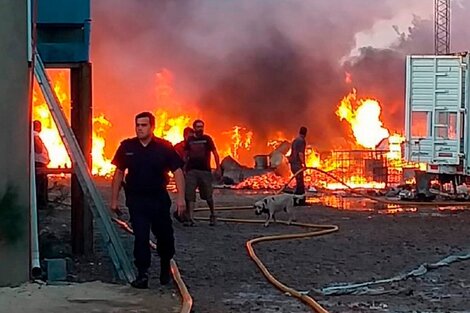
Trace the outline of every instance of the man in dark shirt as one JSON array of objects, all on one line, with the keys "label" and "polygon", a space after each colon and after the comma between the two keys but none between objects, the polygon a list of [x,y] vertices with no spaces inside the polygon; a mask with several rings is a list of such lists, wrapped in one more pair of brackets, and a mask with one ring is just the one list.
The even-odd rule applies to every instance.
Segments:
[{"label": "man in dark shirt", "polygon": [[[183,134],[184,140],[178,143],[174,146],[175,150],[184,162],[183,172],[187,171],[186,170],[185,167],[187,160],[187,152],[185,148],[188,138],[194,136],[194,131],[191,127],[187,127],[183,130]],[[178,214],[178,212],[174,211],[174,218],[178,221],[183,223],[186,225],[190,224],[189,223],[189,206],[186,201],[186,212],[185,216],[181,217]]]},{"label": "man in dark shirt", "polygon": [[[134,247],[135,264],[138,270],[138,275],[136,280],[130,284],[136,288],[148,288],[148,277],[147,272],[151,262],[151,256],[149,244],[150,231],[151,229],[157,240],[157,250],[160,257],[161,270],[160,275],[160,284],[167,284],[170,280],[170,261],[175,252],[173,230],[170,214],[171,200],[166,188],[169,179],[168,172],[173,172],[175,178],[178,194],[176,202],[177,210],[180,215],[184,214],[185,208],[184,193],[184,178],[182,169],[183,163],[170,142],[154,136],[155,118],[150,112],[142,112],[135,117],[136,137],[122,141],[116,153],[112,162],[116,167],[112,184],[111,210],[119,216],[123,214],[118,207],[118,199],[120,188],[124,186],[126,205],[129,209],[130,219],[135,236]],[[127,169],[127,173],[124,180],[124,173]]]},{"label": "man in dark shirt", "polygon": [[[306,142],[305,138],[307,133],[307,128],[302,126],[299,131],[299,135],[292,143],[291,149],[291,153],[289,159],[291,170],[293,174],[297,173],[298,171],[306,166],[305,159]],[[301,171],[296,177],[296,188],[295,193],[300,195],[305,194],[304,174]]]},{"label": "man in dark shirt", "polygon": [[213,226],[216,220],[215,216],[213,195],[211,165],[211,152],[214,156],[216,167],[216,172],[220,174],[220,162],[218,153],[214,143],[211,137],[204,134],[204,123],[201,119],[193,122],[194,136],[188,138],[185,148],[187,152],[186,175],[186,200],[188,201],[189,213],[189,221],[190,225],[194,225],[193,213],[195,208],[196,196],[196,189],[199,188],[200,198],[206,201],[210,209],[210,225]]},{"label": "man in dark shirt", "polygon": [[175,145],[174,147],[176,151],[185,163],[187,160],[187,155],[185,148],[188,138],[194,136],[194,130],[190,127],[186,127],[183,131],[183,137],[184,137],[183,141],[180,142]]}]

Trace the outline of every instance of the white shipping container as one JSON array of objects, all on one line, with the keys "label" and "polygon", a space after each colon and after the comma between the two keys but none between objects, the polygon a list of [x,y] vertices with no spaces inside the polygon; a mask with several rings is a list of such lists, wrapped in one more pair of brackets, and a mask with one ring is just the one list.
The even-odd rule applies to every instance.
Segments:
[{"label": "white shipping container", "polygon": [[406,62],[406,100],[405,123],[405,160],[414,162],[426,163],[428,172],[437,173],[470,175],[470,157],[468,152],[470,147],[469,95],[470,77],[468,73],[469,55],[467,53],[458,55],[418,55],[408,56]]}]

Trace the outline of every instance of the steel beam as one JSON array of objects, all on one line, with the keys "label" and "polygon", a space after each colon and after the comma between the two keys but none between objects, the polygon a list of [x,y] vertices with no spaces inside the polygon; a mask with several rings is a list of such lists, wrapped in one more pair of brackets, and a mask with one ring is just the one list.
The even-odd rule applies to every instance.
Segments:
[{"label": "steel beam", "polygon": [[[88,167],[91,168],[92,162],[92,158],[91,154],[92,150],[92,70],[91,63],[81,63],[78,67],[72,68],[70,77],[71,81],[71,126],[78,143],[84,155]],[[77,179],[76,174],[72,174],[71,191],[72,204],[71,213],[71,226],[72,252],[77,255],[91,255],[93,252],[93,217],[89,207],[85,201],[84,194]]]}]

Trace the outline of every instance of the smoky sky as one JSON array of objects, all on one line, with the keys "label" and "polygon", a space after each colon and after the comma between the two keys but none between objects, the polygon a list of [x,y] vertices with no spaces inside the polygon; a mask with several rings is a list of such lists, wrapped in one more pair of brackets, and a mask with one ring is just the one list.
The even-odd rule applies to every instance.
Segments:
[{"label": "smoky sky", "polygon": [[[434,46],[433,21],[415,16],[411,27],[407,30],[408,34],[399,34],[396,42],[386,49],[378,49],[371,47],[362,47],[360,56],[347,62],[343,68],[353,74],[355,84],[361,91],[361,95],[377,98],[381,102],[383,110],[382,119],[384,123],[390,130],[400,132],[404,129],[405,76],[406,75],[405,62],[406,55],[413,54],[434,54]],[[466,24],[465,20],[470,12],[470,7],[459,6],[454,0],[451,13],[451,52],[469,51],[470,47],[470,32],[467,27],[462,27]]]},{"label": "smoky sky", "polygon": [[[256,129],[258,138],[266,140],[268,136],[277,130],[283,130],[289,127],[297,128],[301,125],[307,125],[313,120],[322,121],[310,115],[309,108],[317,106],[321,111],[322,101],[327,102],[323,97],[334,92],[327,82],[336,81],[339,75],[325,62],[320,59],[312,60],[315,62],[307,62],[298,47],[277,30],[273,30],[263,45],[255,46],[248,50],[236,53],[232,57],[232,69],[226,71],[223,76],[208,89],[203,92],[200,101],[202,109],[209,112],[218,112],[220,118],[217,120],[223,125],[229,125],[235,119],[241,121],[250,129]],[[336,101],[333,97],[329,101]],[[296,128],[289,131],[295,132]]]},{"label": "smoky sky", "polygon": [[[321,147],[335,146],[339,138],[346,136],[346,129],[335,116],[335,109],[339,101],[353,86],[358,89],[359,96],[371,96],[380,100],[384,109],[383,115],[386,126],[398,130],[403,130],[404,88],[404,60],[407,53],[432,53],[433,39],[431,16],[433,4],[420,0],[353,0],[310,1],[292,0],[200,0],[196,1],[110,0],[93,1],[92,59],[94,66],[94,111],[105,112],[112,122],[124,126],[112,128],[116,136],[120,137],[132,130],[132,121],[129,117],[141,110],[153,110],[161,104],[155,102],[155,74],[164,67],[174,74],[174,91],[189,103],[196,103],[201,116],[212,122],[206,127],[214,132],[224,131],[235,124],[252,129],[261,141],[277,129],[293,137],[300,125],[307,126],[313,139]],[[343,63],[339,62],[355,47],[355,34],[371,29],[376,22],[389,19],[413,7],[430,5],[426,16],[416,16],[410,29],[401,29],[392,45],[386,48],[362,47],[360,55]],[[452,14],[453,50],[469,49],[469,30],[464,26],[470,9],[454,0]],[[346,71],[352,74],[353,85],[346,84],[344,79]]]}]

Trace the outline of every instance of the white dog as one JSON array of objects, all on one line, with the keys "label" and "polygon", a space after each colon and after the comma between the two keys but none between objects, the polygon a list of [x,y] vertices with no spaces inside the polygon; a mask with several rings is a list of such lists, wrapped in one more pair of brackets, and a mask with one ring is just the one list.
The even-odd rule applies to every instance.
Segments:
[{"label": "white dog", "polygon": [[295,216],[293,210],[294,204],[299,200],[304,198],[304,195],[300,195],[288,194],[284,193],[282,194],[274,195],[266,197],[254,203],[255,214],[260,216],[263,212],[267,214],[267,218],[264,226],[267,227],[272,220],[276,221],[275,216],[276,213],[284,210],[289,216],[288,223],[289,224],[293,221],[295,221]]}]

